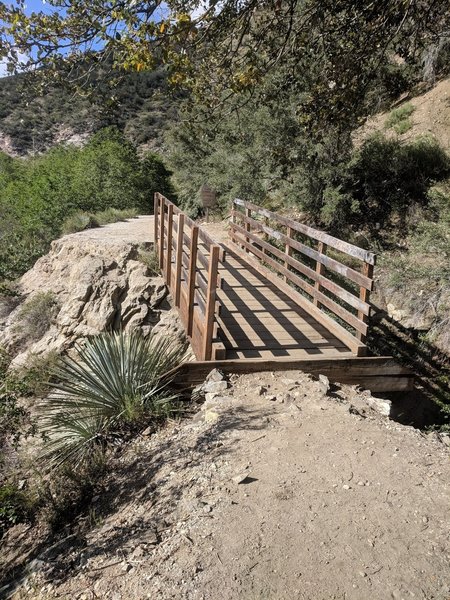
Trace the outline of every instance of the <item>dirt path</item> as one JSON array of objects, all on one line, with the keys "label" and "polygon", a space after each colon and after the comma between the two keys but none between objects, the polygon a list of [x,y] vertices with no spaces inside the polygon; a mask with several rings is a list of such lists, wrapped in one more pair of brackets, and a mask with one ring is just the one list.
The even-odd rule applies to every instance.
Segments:
[{"label": "dirt path", "polygon": [[436,437],[396,424],[369,408],[370,396],[348,386],[327,392],[326,385],[298,372],[273,375],[268,373],[238,377],[230,388],[207,400],[195,417],[180,424],[173,424],[153,436],[140,438],[113,464],[113,474],[90,511],[84,550],[71,550],[72,541],[42,567],[47,576],[28,580],[28,593],[17,594],[15,598],[59,598],[129,600],[147,599],[208,600],[326,600],[330,599],[369,600],[449,600],[450,582],[448,532],[449,480],[448,448]]},{"label": "dirt path", "polygon": [[134,244],[145,243],[154,241],[154,217],[145,215],[106,225],[101,227],[88,229],[84,231],[68,235],[63,239],[69,239],[74,235],[77,240],[82,239],[92,241],[97,241],[107,244],[128,244]]}]

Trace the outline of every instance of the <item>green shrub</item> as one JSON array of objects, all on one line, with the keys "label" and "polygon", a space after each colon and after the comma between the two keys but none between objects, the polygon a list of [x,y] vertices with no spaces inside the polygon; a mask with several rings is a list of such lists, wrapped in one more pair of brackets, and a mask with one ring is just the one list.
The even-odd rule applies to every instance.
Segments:
[{"label": "green shrub", "polygon": [[147,268],[151,276],[156,276],[160,274],[159,258],[157,252],[154,250],[148,251],[144,250],[140,250],[138,256],[138,260],[144,264]]},{"label": "green shrub", "polygon": [[0,486],[0,538],[4,533],[4,532],[15,524],[29,520],[30,515],[30,507],[26,494],[21,491],[13,484],[4,484]]},{"label": "green shrub", "polygon": [[46,153],[25,159],[11,159],[0,154],[0,280],[14,280],[32,266],[36,259],[47,251],[52,241],[63,233],[68,233],[134,216],[137,210],[145,215],[153,211],[153,193],[160,190],[171,196],[170,174],[159,157],[153,154],[140,158],[136,149],[118,129],[108,128],[95,134],[84,148],[57,147]]},{"label": "green shrub", "polygon": [[425,207],[428,203],[428,190],[433,183],[446,177],[450,171],[450,159],[434,138],[422,137],[409,144],[402,144],[397,140],[387,139],[379,133],[367,140],[355,155],[349,169],[346,191],[351,194],[357,208],[353,221],[371,227],[377,222],[383,227],[395,213],[405,222],[410,206],[415,203]]},{"label": "green shrub", "polygon": [[415,108],[412,104],[408,103],[398,108],[393,110],[389,115],[385,123],[385,127],[394,129],[400,135],[404,133],[409,130],[412,126],[412,122],[410,118],[415,110]]},{"label": "green shrub", "polygon": [[102,211],[94,213],[78,212],[72,215],[65,220],[62,227],[62,232],[65,234],[69,234],[74,233],[88,229],[95,228],[108,224],[129,219],[137,216],[138,212],[137,210],[132,208],[120,210],[118,209],[110,208]]},{"label": "green shrub", "polygon": [[51,292],[38,292],[26,301],[21,307],[18,314],[19,323],[16,326],[20,332],[26,332],[27,338],[36,341],[42,337],[50,327],[56,311],[57,305],[55,295]]},{"label": "green shrub", "polygon": [[158,418],[170,412],[174,396],[168,393],[166,385],[161,383],[162,376],[182,361],[185,355],[185,347],[167,338],[143,338],[138,332],[126,333],[106,333],[90,338],[81,346],[77,346],[77,358],[64,357],[54,372],[56,392],[42,402],[41,409],[41,421],[44,432],[48,439],[43,457],[52,467],[67,463],[72,469],[84,468],[91,460],[101,460],[111,439],[124,428],[133,428],[146,422],[150,418]]},{"label": "green shrub", "polygon": [[95,228],[100,226],[100,224],[97,220],[93,214],[82,212],[77,212],[69,217],[65,220],[62,226],[62,233],[65,235],[74,233],[88,229]]}]

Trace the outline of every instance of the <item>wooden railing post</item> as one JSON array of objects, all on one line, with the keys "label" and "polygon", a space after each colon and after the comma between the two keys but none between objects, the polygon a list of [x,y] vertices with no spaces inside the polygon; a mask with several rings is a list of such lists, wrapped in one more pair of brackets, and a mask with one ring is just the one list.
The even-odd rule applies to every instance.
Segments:
[{"label": "wooden railing post", "polygon": [[211,360],[212,350],[212,346],[214,331],[214,327],[216,303],[216,294],[218,278],[218,271],[220,251],[220,246],[216,245],[212,245],[210,248],[210,253],[207,286],[207,291],[205,307],[205,319],[202,344],[202,360]]},{"label": "wooden railing post", "polygon": [[162,273],[164,266],[164,256],[165,226],[165,202],[164,197],[160,196],[160,208],[159,215],[160,219],[159,236],[159,266]]},{"label": "wooden railing post", "polygon": [[[316,262],[316,268],[315,270],[318,275],[323,275],[325,269],[323,264],[318,260]],[[318,247],[318,252],[322,255],[326,254],[327,250],[327,245],[319,240]],[[321,287],[319,281],[316,281],[314,285],[315,290],[319,293]],[[318,299],[314,296],[313,301],[314,306],[320,306]]]},{"label": "wooden railing post", "polygon": [[[366,277],[373,279],[374,265],[364,262],[361,269],[362,274]],[[359,296],[360,300],[369,304],[370,295],[370,291],[364,287],[360,285],[360,292]],[[362,321],[367,324],[369,321],[369,316],[365,314],[361,311],[358,311],[358,318]],[[356,332],[356,336],[359,341],[365,342],[367,336],[360,332]]]},{"label": "wooden railing post", "polygon": [[165,277],[167,285],[171,288],[171,278],[172,270],[171,266],[172,256],[172,250],[173,228],[173,204],[169,204],[168,209],[167,235],[167,245],[166,262]]},{"label": "wooden railing post", "polygon": [[[285,244],[285,252],[287,256],[292,256],[292,248],[289,242]],[[292,228],[288,226],[287,229],[287,238],[292,239],[294,232]],[[284,266],[288,271],[290,266],[288,261],[285,261]],[[288,280],[287,275],[286,276],[285,274],[284,279],[287,283]]]},{"label": "wooden railing post", "polygon": [[159,204],[160,202],[159,197],[159,193],[155,191],[154,198],[154,248],[156,249],[158,246],[158,224]]},{"label": "wooden railing post", "polygon": [[182,270],[183,248],[183,244],[185,216],[182,212],[178,216],[177,244],[176,263],[175,277],[174,288],[174,298],[175,306],[178,307],[180,306],[181,274]]},{"label": "wooden railing post", "polygon": [[[247,208],[246,207],[245,212],[246,217],[251,218],[251,209]],[[245,228],[247,232],[250,232],[251,231],[251,227],[250,223],[245,222]],[[250,240],[247,236],[246,238],[245,237],[246,241],[248,244],[250,241]],[[249,253],[249,249],[247,248],[246,248],[245,252]]]},{"label": "wooden railing post", "polygon": [[192,335],[194,309],[194,300],[196,276],[196,269],[197,257],[198,243],[199,227],[194,225],[191,229],[191,239],[189,263],[188,282],[188,290],[187,303],[188,309],[187,332],[188,336]]}]

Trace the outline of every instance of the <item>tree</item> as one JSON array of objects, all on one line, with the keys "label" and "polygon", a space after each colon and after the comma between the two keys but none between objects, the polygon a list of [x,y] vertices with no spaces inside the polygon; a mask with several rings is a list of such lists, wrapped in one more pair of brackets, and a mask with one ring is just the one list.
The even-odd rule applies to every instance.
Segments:
[{"label": "tree", "polygon": [[[43,11],[27,15],[23,0],[15,5],[0,5],[2,53],[9,61],[11,68],[45,66],[43,72],[52,79],[57,71],[64,79],[83,85],[89,78],[88,60],[94,65],[109,59],[114,67],[139,71],[151,69],[161,60],[170,65],[173,81],[186,86],[200,96],[213,112],[237,92],[254,89],[265,75],[282,65],[288,68],[282,86],[297,86],[298,75],[306,69],[308,74],[297,89],[304,126],[313,127],[324,120],[349,119],[381,63],[394,53],[404,61],[416,60],[423,47],[436,41],[443,32],[448,30],[450,19],[447,2],[432,0],[381,0],[377,1],[323,0],[182,0],[124,2],[120,0],[50,0],[47,5],[54,8],[53,12]],[[310,70],[310,58],[315,57],[316,70]],[[24,52],[29,58],[24,61]]]}]

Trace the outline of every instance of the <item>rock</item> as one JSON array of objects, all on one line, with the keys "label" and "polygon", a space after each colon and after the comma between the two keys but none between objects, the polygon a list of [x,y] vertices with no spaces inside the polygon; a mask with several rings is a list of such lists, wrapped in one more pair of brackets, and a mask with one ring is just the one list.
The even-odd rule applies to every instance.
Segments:
[{"label": "rock", "polygon": [[[29,354],[43,355],[53,350],[59,353],[70,349],[77,339],[111,329],[117,330],[121,327],[124,331],[140,328],[147,334],[152,331],[157,335],[185,339],[184,331],[176,311],[163,303],[169,291],[162,277],[149,277],[146,265],[138,260],[139,249],[147,235],[141,232],[136,233],[128,223],[118,223],[104,228],[91,230],[65,236],[53,242],[49,253],[39,259],[31,270],[24,274],[18,283],[19,302],[0,323],[2,343],[14,357],[13,366],[26,364]],[[53,319],[44,328],[38,339],[34,339],[22,325],[21,308],[38,294],[50,292],[54,296],[55,309]],[[139,223],[142,218],[145,224],[146,216],[135,220]]]},{"label": "rock", "polygon": [[219,413],[213,410],[207,409],[204,413],[204,420],[206,423],[213,424],[217,422],[219,418]]},{"label": "rock", "polygon": [[270,395],[266,396],[266,399],[270,401],[276,401],[277,399],[278,398],[274,395]]},{"label": "rock", "polygon": [[446,433],[441,433],[440,436],[442,443],[448,447],[450,447],[450,434]]},{"label": "rock", "polygon": [[392,403],[390,400],[372,397],[373,396],[367,396],[363,399],[368,405],[371,408],[380,414],[384,416],[389,416],[391,412]]},{"label": "rock", "polygon": [[209,383],[210,382],[216,382],[223,381],[224,379],[224,375],[221,371],[217,369],[213,369],[207,376],[205,381]]},{"label": "rock", "polygon": [[207,394],[219,394],[224,391],[228,389],[228,383],[225,381],[221,380],[219,381],[214,381],[206,382],[203,386],[203,391]]},{"label": "rock", "polygon": [[144,555],[146,551],[144,546],[142,545],[140,545],[136,547],[131,554],[131,557],[134,559],[140,558]]},{"label": "rock", "polygon": [[294,379],[286,378],[282,378],[281,381],[282,384],[288,386],[296,385],[296,381]]},{"label": "rock", "polygon": [[329,380],[325,375],[321,374],[320,374],[318,378],[320,383],[321,383],[322,390],[325,395],[329,392],[330,388],[330,384]]},{"label": "rock", "polygon": [[349,485],[345,484],[341,487],[345,490],[350,490],[351,488]]},{"label": "rock", "polygon": [[232,481],[237,484],[244,484],[248,482],[252,479],[249,472],[246,471],[237,475],[232,478]]}]

